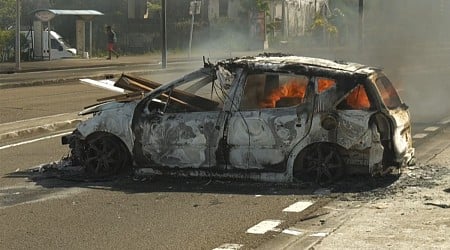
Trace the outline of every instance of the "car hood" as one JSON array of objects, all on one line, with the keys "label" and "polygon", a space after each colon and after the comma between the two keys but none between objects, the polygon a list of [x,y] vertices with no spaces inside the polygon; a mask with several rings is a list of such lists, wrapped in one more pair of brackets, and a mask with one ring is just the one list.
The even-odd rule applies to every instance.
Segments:
[{"label": "car hood", "polygon": [[119,109],[123,108],[128,105],[136,106],[137,102],[118,102],[112,101],[110,102],[102,103],[87,107],[78,114],[81,115],[86,115],[95,113],[107,110]]}]

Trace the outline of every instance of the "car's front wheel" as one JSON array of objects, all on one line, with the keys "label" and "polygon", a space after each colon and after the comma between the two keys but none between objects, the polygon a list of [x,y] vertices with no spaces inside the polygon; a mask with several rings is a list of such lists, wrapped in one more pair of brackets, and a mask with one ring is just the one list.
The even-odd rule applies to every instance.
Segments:
[{"label": "car's front wheel", "polygon": [[95,135],[90,136],[86,139],[85,156],[83,164],[88,175],[98,177],[105,177],[114,175],[126,168],[129,163],[129,152],[121,140],[111,135],[104,133],[100,133]]}]

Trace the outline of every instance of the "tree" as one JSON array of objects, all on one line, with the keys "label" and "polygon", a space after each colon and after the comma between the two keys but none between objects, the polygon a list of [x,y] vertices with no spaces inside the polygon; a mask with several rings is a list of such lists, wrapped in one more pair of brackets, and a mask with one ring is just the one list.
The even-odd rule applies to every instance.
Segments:
[{"label": "tree", "polygon": [[15,4],[16,6],[16,0],[1,0],[0,3],[0,30],[5,30],[12,26],[14,26],[15,22],[16,13],[16,9]]}]

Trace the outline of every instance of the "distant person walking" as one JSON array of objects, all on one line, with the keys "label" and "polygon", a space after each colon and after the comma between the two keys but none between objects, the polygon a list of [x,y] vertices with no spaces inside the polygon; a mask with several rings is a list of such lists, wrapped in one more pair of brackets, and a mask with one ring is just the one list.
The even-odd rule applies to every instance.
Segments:
[{"label": "distant person walking", "polygon": [[110,25],[106,26],[107,35],[108,45],[107,44],[108,55],[107,60],[111,60],[111,53],[112,53],[117,57],[115,58],[119,58],[119,53],[115,51],[116,44],[117,40],[116,34],[112,29]]}]

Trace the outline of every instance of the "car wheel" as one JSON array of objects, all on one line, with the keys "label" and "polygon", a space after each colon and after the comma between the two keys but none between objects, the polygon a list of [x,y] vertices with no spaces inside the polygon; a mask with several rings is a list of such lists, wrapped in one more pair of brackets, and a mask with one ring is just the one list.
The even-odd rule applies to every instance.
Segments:
[{"label": "car wheel", "polygon": [[318,143],[306,149],[302,154],[296,168],[294,172],[294,177],[303,181],[313,181],[321,185],[326,185],[336,181],[342,177],[344,172],[343,160],[337,149],[335,145],[323,143]]},{"label": "car wheel", "polygon": [[110,135],[100,134],[87,138],[84,164],[83,164],[88,175],[98,177],[104,177],[113,175],[118,174],[120,170],[124,169],[129,161],[129,154],[126,148],[120,140]]}]

